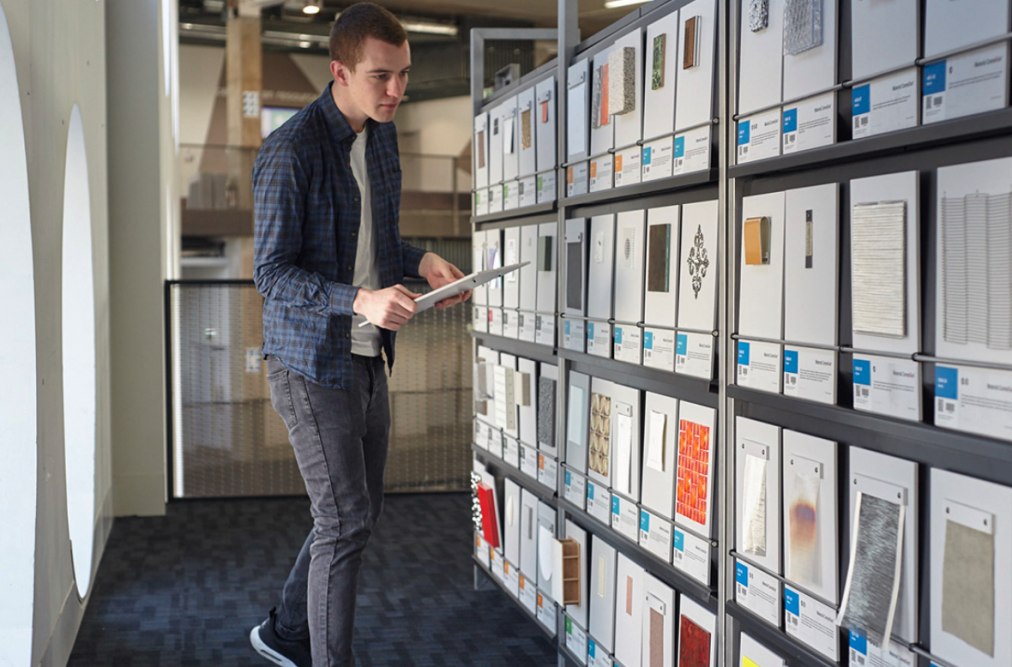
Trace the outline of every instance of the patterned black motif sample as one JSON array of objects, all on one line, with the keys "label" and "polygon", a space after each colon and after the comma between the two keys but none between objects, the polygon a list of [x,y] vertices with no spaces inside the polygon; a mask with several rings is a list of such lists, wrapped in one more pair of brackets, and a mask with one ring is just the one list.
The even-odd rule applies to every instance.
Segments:
[{"label": "patterned black motif sample", "polygon": [[537,432],[538,444],[542,446],[555,447],[555,410],[556,380],[541,376],[539,380],[538,401]]}]

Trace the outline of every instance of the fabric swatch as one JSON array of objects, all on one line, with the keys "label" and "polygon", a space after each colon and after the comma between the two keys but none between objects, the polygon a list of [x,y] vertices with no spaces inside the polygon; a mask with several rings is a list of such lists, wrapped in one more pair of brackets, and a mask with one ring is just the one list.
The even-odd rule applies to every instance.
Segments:
[{"label": "fabric swatch", "polygon": [[658,90],[663,88],[665,72],[666,33],[662,33],[655,36],[653,41],[651,73],[651,86],[652,90]]},{"label": "fabric swatch", "polygon": [[814,240],[813,217],[813,209],[806,210],[805,231],[806,238],[805,249],[805,268],[809,269],[813,268]]},{"label": "fabric swatch", "polygon": [[567,242],[566,251],[567,249],[566,293],[567,297],[566,302],[567,308],[583,311],[583,263],[584,247],[582,240],[575,242]]},{"label": "fabric swatch", "polygon": [[694,16],[687,19],[684,25],[683,44],[683,58],[682,69],[689,69],[699,64],[699,44],[701,29],[701,16]]},{"label": "fabric swatch", "polygon": [[678,667],[710,667],[710,648],[711,636],[709,632],[701,627],[683,614],[680,619],[679,650]]},{"label": "fabric swatch", "polygon": [[788,565],[787,578],[800,585],[812,589],[822,588],[819,544],[818,501],[820,486],[820,479],[818,475],[801,470],[799,465],[792,480],[791,494],[788,500]]},{"label": "fabric swatch", "polygon": [[749,28],[751,32],[758,32],[768,27],[768,12],[769,0],[749,0]]},{"label": "fabric swatch", "polygon": [[602,97],[603,75],[603,67],[599,67],[594,70],[592,79],[591,106],[591,124],[592,128],[596,129],[602,126],[601,111]]},{"label": "fabric swatch", "polygon": [[654,225],[649,228],[648,247],[647,290],[656,293],[668,293],[670,278],[670,245],[671,225],[666,223],[661,225]]},{"label": "fabric swatch", "polygon": [[636,107],[636,47],[620,47],[613,49],[609,55],[608,68],[609,77],[608,110],[609,115],[622,115],[632,112]]},{"label": "fabric swatch", "polygon": [[486,164],[485,149],[485,130],[478,131],[478,145],[477,150],[478,160],[478,169],[485,168]]},{"label": "fabric swatch", "polygon": [[759,557],[766,557],[766,476],[767,460],[747,453],[745,457],[742,497],[743,506],[742,545],[743,552]]},{"label": "fabric swatch", "polygon": [[946,523],[942,583],[942,629],[989,656],[994,656],[995,597],[994,565],[994,533],[986,533],[948,519]]},{"label": "fabric swatch", "polygon": [[633,578],[631,576],[627,576],[626,581],[626,603],[625,612],[628,616],[632,615],[633,604],[634,582]]},{"label": "fabric swatch", "polygon": [[906,201],[856,204],[853,208],[852,223],[852,290],[853,330],[858,333],[903,339],[906,334]]},{"label": "fabric swatch", "polygon": [[647,606],[649,617],[648,626],[648,640],[649,660],[647,664],[648,667],[664,667],[664,615],[652,606]]},{"label": "fabric swatch", "polygon": [[785,0],[783,50],[785,55],[796,55],[822,45],[822,0]]},{"label": "fabric swatch", "polygon": [[529,150],[532,146],[532,128],[531,117],[532,113],[530,107],[521,112],[521,146],[522,150]]},{"label": "fabric swatch", "polygon": [[543,271],[551,271],[553,267],[553,236],[539,236],[538,241],[538,270]]},{"label": "fabric swatch", "polygon": [[677,470],[676,513],[700,524],[707,524],[707,501],[709,480],[710,450],[710,427],[684,419],[680,420]]},{"label": "fabric swatch", "polygon": [[590,436],[589,459],[589,468],[605,477],[609,476],[611,398],[594,392],[591,396]]},{"label": "fabric swatch", "polygon": [[858,492],[855,510],[855,525],[852,537],[851,559],[846,588],[837,624],[864,630],[877,644],[890,637],[900,583],[905,507],[876,497]]},{"label": "fabric swatch", "polygon": [[691,284],[694,294],[694,298],[698,299],[698,295],[702,288],[702,282],[706,277],[709,264],[708,254],[703,233],[699,224],[696,235],[695,233],[693,246],[689,249],[688,256],[686,260],[688,272],[691,279]]},{"label": "fabric swatch", "polygon": [[539,446],[554,447],[555,439],[555,409],[556,381],[541,375],[539,379],[537,415],[537,437]]}]

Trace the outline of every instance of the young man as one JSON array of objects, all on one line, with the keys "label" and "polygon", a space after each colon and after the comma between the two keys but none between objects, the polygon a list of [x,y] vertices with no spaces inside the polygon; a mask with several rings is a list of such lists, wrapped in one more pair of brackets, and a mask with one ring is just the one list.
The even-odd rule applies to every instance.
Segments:
[{"label": "young man", "polygon": [[[264,346],[272,403],[285,422],[311,502],[314,525],[285,584],[280,607],[250,633],[251,644],[261,655],[284,667],[352,667],[352,642],[357,584],[362,554],[383,505],[383,481],[390,425],[389,404],[381,351],[393,367],[395,334],[415,313],[414,293],[401,284],[405,275],[424,277],[434,289],[464,276],[456,267],[437,256],[401,242],[398,225],[401,177],[394,116],[405,90],[411,62],[406,33],[392,14],[376,5],[363,2],[343,11],[331,31],[330,50],[333,79],[321,96],[269,136],[258,156],[253,174],[255,197],[255,283],[264,298]],[[437,304],[444,308],[468,298],[464,295]]]}]

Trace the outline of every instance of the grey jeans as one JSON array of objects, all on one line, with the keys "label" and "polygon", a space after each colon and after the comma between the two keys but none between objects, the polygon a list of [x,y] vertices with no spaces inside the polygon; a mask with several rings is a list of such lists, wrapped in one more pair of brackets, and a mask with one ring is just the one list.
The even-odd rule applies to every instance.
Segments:
[{"label": "grey jeans", "polygon": [[272,405],[284,420],[309,497],[314,524],[285,583],[277,619],[279,635],[292,640],[310,637],[314,667],[353,667],[352,645],[358,577],[364,549],[383,507],[383,479],[389,443],[390,411],[383,356],[372,358],[353,355],[354,388],[346,390],[324,387],[286,369],[277,358],[268,357],[267,366]]}]

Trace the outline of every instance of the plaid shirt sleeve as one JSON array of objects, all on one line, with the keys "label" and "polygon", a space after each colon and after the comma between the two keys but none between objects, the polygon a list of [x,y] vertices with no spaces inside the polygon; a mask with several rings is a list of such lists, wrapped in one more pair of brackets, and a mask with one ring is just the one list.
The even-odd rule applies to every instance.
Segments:
[{"label": "plaid shirt sleeve", "polygon": [[[330,281],[318,274],[307,271],[296,264],[302,245],[302,228],[306,195],[304,190],[310,179],[305,165],[293,147],[285,142],[264,148],[258,155],[253,172],[255,206],[254,259],[254,278],[257,289],[262,295],[291,307],[303,308],[325,315],[353,315],[353,304],[359,288]],[[405,248],[405,260],[409,256]]]},{"label": "plaid shirt sleeve", "polygon": [[422,278],[419,272],[419,267],[422,257],[428,252],[411,245],[401,240],[404,271],[407,275],[417,278]]}]

